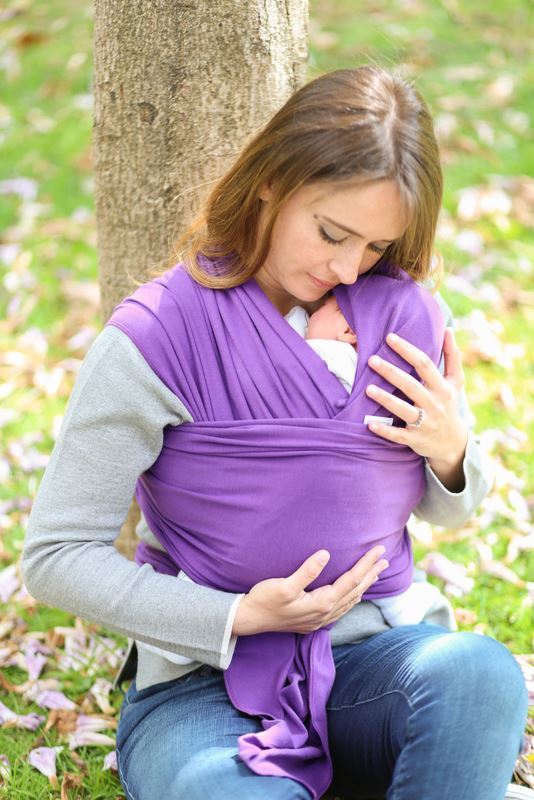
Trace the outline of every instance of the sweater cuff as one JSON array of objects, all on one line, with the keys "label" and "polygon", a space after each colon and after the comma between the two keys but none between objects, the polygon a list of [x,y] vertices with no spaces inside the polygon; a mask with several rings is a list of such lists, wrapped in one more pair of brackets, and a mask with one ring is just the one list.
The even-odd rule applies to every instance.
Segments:
[{"label": "sweater cuff", "polygon": [[226,670],[230,665],[234,652],[238,637],[231,634],[233,626],[239,603],[245,595],[244,593],[237,595],[230,608],[225,628],[221,649],[221,656],[219,662],[219,668],[222,670]]},{"label": "sweater cuff", "polygon": [[458,527],[465,524],[475,509],[489,492],[493,483],[493,469],[491,459],[481,446],[479,437],[469,430],[466,450],[462,465],[465,482],[464,488],[459,492],[452,492],[445,487],[426,462],[425,467],[426,489],[420,504],[413,510],[416,516],[430,523],[451,528]]}]

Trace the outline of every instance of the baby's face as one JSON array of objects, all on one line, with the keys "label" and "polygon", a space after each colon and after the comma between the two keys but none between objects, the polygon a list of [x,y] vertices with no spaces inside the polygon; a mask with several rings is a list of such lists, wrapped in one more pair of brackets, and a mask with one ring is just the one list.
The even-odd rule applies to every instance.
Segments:
[{"label": "baby's face", "polygon": [[340,341],[347,341],[352,344],[356,344],[356,336],[350,327],[339,307],[336,299],[334,295],[330,295],[320,308],[311,315],[308,326],[306,338],[311,338],[332,339]]}]

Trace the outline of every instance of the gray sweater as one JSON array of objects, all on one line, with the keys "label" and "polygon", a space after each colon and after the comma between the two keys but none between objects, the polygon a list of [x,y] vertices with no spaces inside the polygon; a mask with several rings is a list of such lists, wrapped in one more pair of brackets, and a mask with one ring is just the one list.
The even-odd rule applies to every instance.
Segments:
[{"label": "gray sweater", "polygon": [[[114,684],[135,676],[138,689],[176,678],[205,663],[222,670],[229,666],[237,640],[231,634],[235,614],[242,595],[224,592],[155,572],[151,565],[138,566],[117,551],[114,544],[127,515],[138,476],[154,463],[162,448],[164,427],[193,420],[181,402],[154,373],[132,341],[121,330],[109,325],[98,335],[81,365],[52,454],[35,499],[28,523],[21,571],[27,589],[37,600],[68,611],[128,637],[128,649]],[[492,479],[480,451],[478,439],[471,431],[464,463],[465,487],[460,493],[449,493],[426,464],[427,490],[415,513],[427,521],[451,527],[462,525],[489,490]],[[377,606],[364,600],[338,621],[330,631],[332,644],[358,641],[389,627]],[[450,605],[444,596],[442,605],[424,619],[444,624],[451,618]],[[194,660],[181,665],[143,647],[142,642]],[[136,533],[154,546],[160,546],[142,517]],[[469,414],[464,401],[463,414]]]}]

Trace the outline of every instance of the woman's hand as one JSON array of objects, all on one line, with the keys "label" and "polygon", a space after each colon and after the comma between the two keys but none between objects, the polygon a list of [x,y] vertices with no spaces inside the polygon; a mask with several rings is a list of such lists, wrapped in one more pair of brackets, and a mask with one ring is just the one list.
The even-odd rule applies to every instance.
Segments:
[{"label": "woman's hand", "polygon": [[446,328],[443,348],[445,365],[444,376],[426,354],[400,337],[393,334],[387,336],[387,344],[415,368],[423,384],[402,370],[375,355],[368,360],[371,367],[413,401],[414,406],[373,385],[367,386],[367,394],[407,423],[406,429],[374,423],[369,426],[372,431],[386,439],[407,445],[418,454],[427,458],[431,468],[444,485],[451,491],[462,491],[464,480],[462,465],[467,442],[468,428],[459,413],[459,395],[464,382],[460,351],[456,344],[452,328]]},{"label": "woman's hand", "polygon": [[376,546],[367,552],[351,569],[344,573],[332,584],[326,585],[307,592],[306,587],[315,580],[322,571],[329,559],[329,552],[321,550],[312,555],[289,577],[264,580],[256,584],[241,600],[235,617],[232,633],[236,635],[247,635],[264,632],[282,631],[301,633],[313,632],[335,621],[361,600],[362,595],[377,580],[379,575],[389,564],[385,559],[377,561],[385,550],[384,546]]}]

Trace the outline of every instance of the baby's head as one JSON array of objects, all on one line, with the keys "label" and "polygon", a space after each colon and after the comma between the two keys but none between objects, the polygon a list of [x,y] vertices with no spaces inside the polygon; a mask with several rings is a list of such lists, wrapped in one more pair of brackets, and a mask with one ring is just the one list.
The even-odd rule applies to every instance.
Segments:
[{"label": "baby's head", "polygon": [[356,335],[349,325],[338,305],[335,297],[332,293],[326,300],[321,307],[310,316],[306,336],[307,339],[331,339],[357,345],[357,339]]}]

